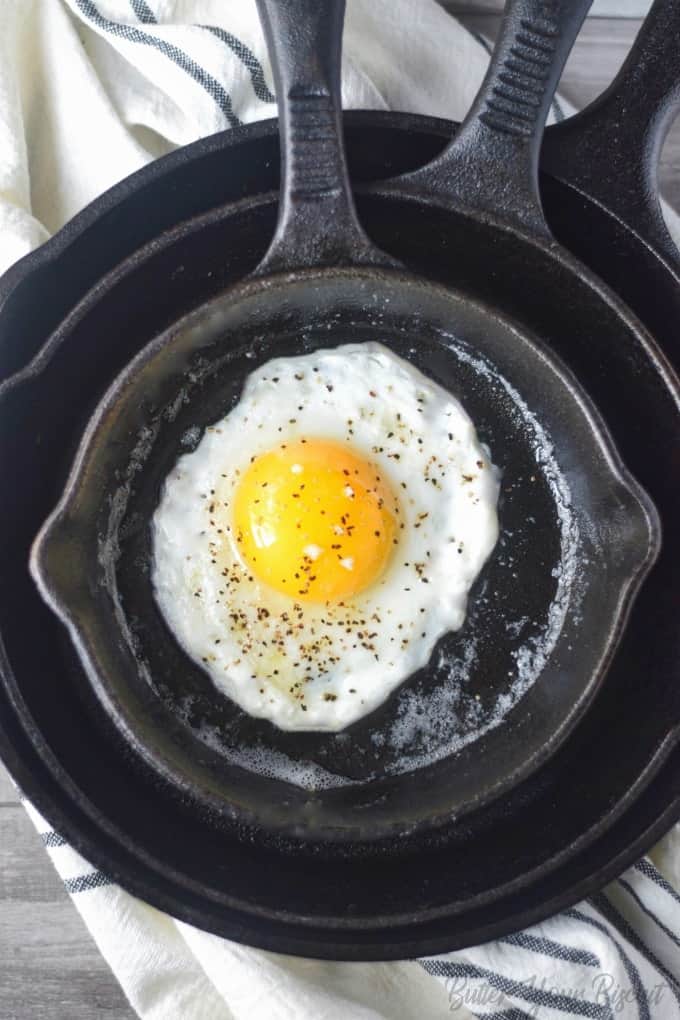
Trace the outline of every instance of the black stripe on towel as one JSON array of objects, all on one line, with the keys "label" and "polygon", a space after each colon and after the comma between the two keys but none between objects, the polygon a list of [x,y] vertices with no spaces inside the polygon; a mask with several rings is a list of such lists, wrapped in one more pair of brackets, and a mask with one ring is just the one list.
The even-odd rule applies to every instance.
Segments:
[{"label": "black stripe on towel", "polygon": [[497,941],[511,945],[567,962],[596,968],[601,966],[600,960],[591,952],[566,945],[544,937],[534,935],[527,932],[522,932],[500,938]]},{"label": "black stripe on towel", "polygon": [[113,885],[112,881],[107,875],[100,871],[95,871],[90,873],[78,876],[75,878],[64,880],[64,885],[68,893],[75,894],[106,886]]},{"label": "black stripe on towel", "polygon": [[148,24],[156,24],[157,20],[154,13],[146,2],[146,0],[130,0],[131,7],[134,13],[141,22]]},{"label": "black stripe on towel", "polygon": [[645,858],[644,858],[634,865],[635,869],[667,893],[680,905],[680,895],[670,884],[658,870]]},{"label": "black stripe on towel", "polygon": [[201,25],[200,27],[211,33],[227,45],[231,50],[248,69],[256,96],[265,103],[272,103],[276,101],[274,94],[270,91],[266,83],[262,66],[250,49],[237,38],[220,27],[208,25]]},{"label": "black stripe on towel", "polygon": [[66,845],[66,840],[58,833],[54,830],[41,833],[41,837],[46,848],[57,848]]},{"label": "black stripe on towel", "polygon": [[633,887],[623,878],[619,880],[619,885],[626,890],[645,914],[652,919],[655,923],[666,936],[680,948],[680,938],[663,923],[656,915],[653,911],[646,906]]},{"label": "black stripe on towel", "polygon": [[669,988],[680,1008],[680,984],[659,959],[654,951],[643,941],[641,937],[632,927],[623,915],[605,894],[599,894],[591,899],[594,903],[596,899],[598,908],[611,924],[615,925],[620,931],[637,950],[668,982]]},{"label": "black stripe on towel", "polygon": [[506,995],[521,999],[535,1005],[597,1020],[609,1020],[610,1012],[603,1005],[584,999],[578,999],[571,996],[552,992],[544,988],[535,987],[528,982],[516,981],[498,973],[474,965],[439,959],[427,960],[418,961],[429,974],[444,978],[473,978],[485,981],[491,988]]},{"label": "black stripe on towel", "polygon": [[[648,999],[637,968],[619,942],[605,924],[584,914],[578,910],[573,908],[563,912],[563,916],[570,917],[596,929],[608,937],[614,946],[623,965],[635,995],[638,1014],[641,1020],[651,1020]],[[592,897],[591,902],[599,909],[597,897]]]},{"label": "black stripe on towel", "polygon": [[535,1013],[528,1013],[516,1007],[511,1007],[500,1012],[478,1014],[482,1020],[536,1020]]},{"label": "black stripe on towel", "polygon": [[[256,96],[265,103],[275,103],[275,97],[268,87],[265,80],[262,66],[250,49],[239,39],[220,27],[208,25],[198,25],[202,29],[211,33],[228,47],[248,69]],[[145,0],[129,0],[133,10],[140,21],[147,24],[158,24],[157,18]]]},{"label": "black stripe on towel", "polygon": [[209,94],[224,114],[231,127],[237,127],[242,123],[234,112],[230,96],[219,82],[199,65],[187,54],[176,46],[143,31],[133,26],[119,23],[106,18],[99,12],[92,0],[74,0],[83,15],[99,28],[113,35],[134,43],[148,46],[160,52],[183,70]]}]

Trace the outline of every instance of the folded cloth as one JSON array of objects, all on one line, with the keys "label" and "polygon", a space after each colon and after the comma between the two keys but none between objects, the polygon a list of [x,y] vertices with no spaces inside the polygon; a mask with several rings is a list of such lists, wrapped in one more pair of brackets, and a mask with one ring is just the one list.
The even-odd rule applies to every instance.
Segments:
[{"label": "folded cloth", "polygon": [[[680,829],[673,830],[655,851],[597,896],[519,934],[478,947],[430,959],[390,964],[340,964],[301,960],[244,947],[194,929],[133,898],[79,856],[27,803],[27,808],[69,893],[136,1012],[146,1020],[360,1020],[468,1017],[552,1020],[564,1016],[680,1019]],[[253,0],[5,0],[0,6],[0,271],[31,250],[103,190],[156,157],[206,134],[275,115],[270,68]],[[488,61],[487,49],[432,0],[348,0],[343,67],[344,106],[402,110],[461,120],[476,91]],[[557,117],[571,111],[563,101],[554,111]]]},{"label": "folded cloth", "polygon": [[565,1020],[570,1017],[604,1020],[679,1020],[680,1008],[680,838],[676,827],[653,854],[669,878],[646,857],[601,893],[525,931],[480,946],[427,959],[397,963],[339,963],[304,960],[241,946],[177,921],[131,896],[84,860],[26,802],[26,808],[76,906],[136,1012],[145,1020],[390,1020],[439,1020],[444,1018],[502,1020]]}]

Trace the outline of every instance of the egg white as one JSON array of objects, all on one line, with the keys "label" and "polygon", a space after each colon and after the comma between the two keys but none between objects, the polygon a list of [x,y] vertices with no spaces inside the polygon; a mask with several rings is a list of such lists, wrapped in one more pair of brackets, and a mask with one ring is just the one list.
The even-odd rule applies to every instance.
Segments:
[{"label": "egg white", "polygon": [[[283,730],[340,730],[376,709],[403,680],[427,663],[438,637],[463,625],[469,590],[498,539],[498,476],[464,408],[450,394],[380,344],[364,343],[269,361],[248,378],[240,401],[222,420],[207,429],[194,451],[181,457],[167,479],[153,521],[153,582],[156,600],[169,627],[187,654],[207,671],[219,689],[251,715],[268,719]],[[344,443],[378,467],[400,501],[402,528],[388,568],[371,587],[340,603],[324,605],[296,601],[258,581],[241,560],[231,529],[230,505],[235,489],[252,459],[287,440],[318,438]]]}]

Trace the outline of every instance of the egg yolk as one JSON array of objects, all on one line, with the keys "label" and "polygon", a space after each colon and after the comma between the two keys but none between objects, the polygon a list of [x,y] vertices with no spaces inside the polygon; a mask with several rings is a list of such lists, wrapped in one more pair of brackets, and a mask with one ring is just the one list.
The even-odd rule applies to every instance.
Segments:
[{"label": "egg yolk", "polygon": [[317,602],[338,601],[366,589],[382,575],[397,541],[399,507],[387,482],[375,465],[336,442],[309,438],[286,443],[256,458],[242,477],[233,504],[235,538],[241,557],[260,580],[297,600]]}]

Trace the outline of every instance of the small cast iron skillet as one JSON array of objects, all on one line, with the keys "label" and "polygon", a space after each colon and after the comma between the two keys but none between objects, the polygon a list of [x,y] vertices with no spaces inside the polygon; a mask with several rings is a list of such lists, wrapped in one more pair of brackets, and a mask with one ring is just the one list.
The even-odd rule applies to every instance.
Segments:
[{"label": "small cast iron skillet", "polygon": [[[553,297],[556,317],[563,300],[577,305],[579,330],[639,350],[663,371],[657,352],[624,306],[550,238],[537,194],[537,155],[545,115],[564,61],[589,3],[511,2],[485,83],[457,138],[432,165],[385,188],[385,194],[444,203],[459,216],[459,256],[479,268],[479,279],[466,276],[466,289],[440,288],[408,274],[370,244],[355,218],[340,139],[339,60],[343,5],[261,1],[279,92],[284,160],[281,211],[276,236],[262,264],[249,279],[185,318],[146,347],[114,383],[91,420],[62,500],[35,543],[31,567],[45,597],[68,626],[94,689],[133,749],[185,799],[257,829],[324,843],[361,842],[428,828],[484,803],[538,767],[580,717],[606,669],[631,600],[659,547],[658,521],[650,501],[621,465],[601,419],[572,375],[518,321],[510,322],[493,305],[494,281],[529,272],[536,288]],[[574,573],[563,602],[566,616],[536,683],[499,727],[435,765],[399,775],[391,749],[376,753],[371,735],[394,725],[394,701],[349,730],[349,738],[288,734],[249,718],[220,696],[177,647],[155,609],[148,579],[149,524],[163,480],[178,456],[188,427],[215,422],[237,399],[246,374],[269,357],[348,341],[381,339],[462,398],[509,481],[501,512],[505,537],[518,564],[516,574],[498,554],[486,575],[486,597],[473,603],[468,623],[480,649],[464,685],[489,710],[506,695],[518,655],[539,651],[560,594],[559,571]],[[310,760],[355,781],[353,785],[312,793],[234,765],[232,750],[240,743]],[[423,702],[447,680],[432,667],[408,681]],[[193,699],[192,717],[181,721],[177,708],[189,693]],[[558,484],[542,437],[557,449]],[[103,535],[119,550],[115,558],[100,555]],[[461,653],[460,635],[443,641],[450,654]],[[527,617],[528,633],[513,637],[516,621]],[[177,411],[180,390],[192,398]],[[201,739],[212,723],[212,747]]]}]

